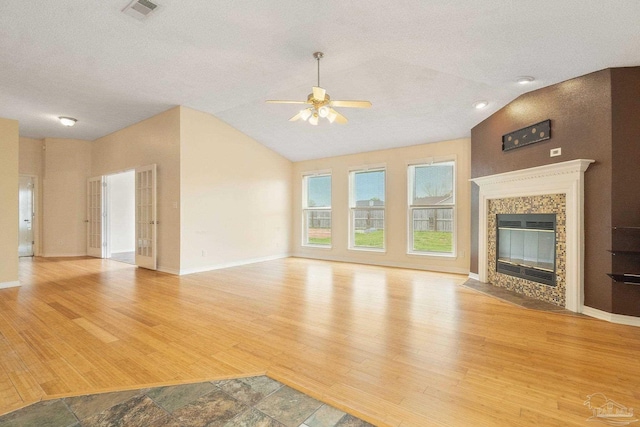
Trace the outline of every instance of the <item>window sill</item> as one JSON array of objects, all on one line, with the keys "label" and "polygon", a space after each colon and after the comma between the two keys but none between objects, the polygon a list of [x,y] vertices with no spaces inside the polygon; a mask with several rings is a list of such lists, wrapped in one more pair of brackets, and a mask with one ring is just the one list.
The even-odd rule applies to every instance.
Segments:
[{"label": "window sill", "polygon": [[363,247],[349,247],[348,249],[349,251],[366,252],[375,253],[386,254],[386,249],[371,248]]},{"label": "window sill", "polygon": [[318,245],[306,244],[302,244],[301,247],[304,248],[319,249],[323,249],[327,250],[332,249],[332,246],[330,245]]},{"label": "window sill", "polygon": [[429,252],[425,252],[409,251],[408,250],[407,255],[411,256],[424,257],[445,258],[450,258],[454,259],[457,258],[457,254],[453,253],[445,253]]}]

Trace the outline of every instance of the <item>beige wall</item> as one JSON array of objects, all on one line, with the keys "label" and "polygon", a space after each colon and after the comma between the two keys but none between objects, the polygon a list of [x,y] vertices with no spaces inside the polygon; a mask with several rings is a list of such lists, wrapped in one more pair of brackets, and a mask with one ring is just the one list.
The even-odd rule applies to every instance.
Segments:
[{"label": "beige wall", "polygon": [[18,286],[18,208],[18,188],[19,138],[18,121],[0,118],[0,240],[0,287]]},{"label": "beige wall", "polygon": [[157,230],[158,269],[177,274],[180,269],[180,109],[176,107],[138,123],[98,139],[92,143],[91,163],[91,177],[115,173],[151,164],[157,164],[157,219],[159,223]]},{"label": "beige wall", "polygon": [[[467,274],[469,270],[468,250],[470,242],[470,157],[471,151],[469,138],[456,140],[322,159],[299,162],[293,164],[293,195],[292,252],[294,256],[412,268]],[[432,158],[447,158],[455,155],[456,167],[457,233],[456,237],[457,257],[448,257],[407,254],[407,165],[416,161]],[[348,178],[350,169],[357,166],[386,164],[386,211],[385,215],[386,253],[348,250],[349,210],[349,199]],[[302,242],[302,204],[301,197],[303,173],[330,169],[332,173],[332,249],[303,247]]]},{"label": "beige wall", "polygon": [[292,163],[212,115],[187,108],[181,106],[181,178],[181,272],[186,273],[211,269],[285,256],[289,253],[291,208],[291,181]]},{"label": "beige wall", "polygon": [[89,176],[91,160],[91,141],[71,139],[45,138],[44,143],[45,150],[44,157],[44,173],[42,181],[42,254],[46,256],[75,256],[86,255],[86,181]]},{"label": "beige wall", "polygon": [[19,137],[19,175],[29,175],[35,177],[35,215],[33,224],[34,236],[34,255],[38,256],[41,252],[40,242],[42,217],[42,185],[44,154],[44,140]]},{"label": "beige wall", "polygon": [[44,140],[21,137],[19,139],[19,174],[30,175],[34,175],[42,178],[43,170],[44,149],[43,151],[44,144]]}]

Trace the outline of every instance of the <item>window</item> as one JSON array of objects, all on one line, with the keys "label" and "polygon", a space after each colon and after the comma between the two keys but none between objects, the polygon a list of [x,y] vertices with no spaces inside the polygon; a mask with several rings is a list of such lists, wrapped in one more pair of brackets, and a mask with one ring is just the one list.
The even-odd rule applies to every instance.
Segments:
[{"label": "window", "polygon": [[310,246],[331,246],[331,174],[327,173],[317,174],[303,176],[303,245]]},{"label": "window", "polygon": [[409,197],[409,253],[422,253],[440,255],[455,255],[454,236],[455,191],[455,161],[444,161],[429,164],[410,165],[408,169]]},{"label": "window", "polygon": [[384,230],[385,226],[385,170],[379,168],[355,171],[351,171],[350,176],[350,248],[355,249],[384,250],[385,246]]}]

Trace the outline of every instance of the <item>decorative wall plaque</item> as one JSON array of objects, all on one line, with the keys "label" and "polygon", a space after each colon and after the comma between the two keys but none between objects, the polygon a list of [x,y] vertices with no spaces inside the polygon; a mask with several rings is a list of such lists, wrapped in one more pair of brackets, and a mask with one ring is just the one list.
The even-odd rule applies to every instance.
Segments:
[{"label": "decorative wall plaque", "polygon": [[528,145],[545,140],[550,139],[551,135],[551,120],[547,120],[507,134],[502,137],[502,150],[506,151]]}]

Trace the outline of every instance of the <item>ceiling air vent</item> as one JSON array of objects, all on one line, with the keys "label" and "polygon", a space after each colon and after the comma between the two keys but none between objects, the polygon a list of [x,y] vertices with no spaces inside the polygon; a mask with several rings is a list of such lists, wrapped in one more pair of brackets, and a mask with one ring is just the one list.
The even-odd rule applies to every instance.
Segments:
[{"label": "ceiling air vent", "polygon": [[143,20],[147,18],[156,8],[157,10],[158,5],[148,0],[134,0],[123,9],[122,12],[139,20]]}]

